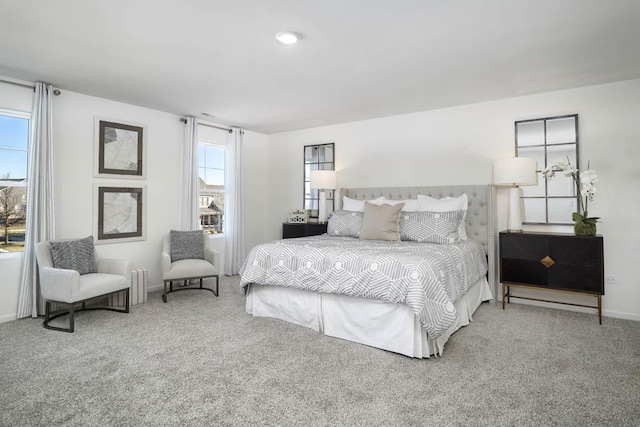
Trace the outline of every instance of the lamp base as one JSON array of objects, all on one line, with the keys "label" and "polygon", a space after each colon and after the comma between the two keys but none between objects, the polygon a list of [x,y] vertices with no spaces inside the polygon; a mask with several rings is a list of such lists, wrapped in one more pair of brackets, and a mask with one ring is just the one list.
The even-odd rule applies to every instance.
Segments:
[{"label": "lamp base", "polygon": [[319,223],[323,223],[327,222],[327,215],[326,198],[326,194],[325,190],[320,190],[319,193],[319,210],[318,221]]},{"label": "lamp base", "polygon": [[522,232],[522,221],[521,210],[520,187],[514,186],[510,188],[509,197],[508,225],[507,231],[513,233]]}]

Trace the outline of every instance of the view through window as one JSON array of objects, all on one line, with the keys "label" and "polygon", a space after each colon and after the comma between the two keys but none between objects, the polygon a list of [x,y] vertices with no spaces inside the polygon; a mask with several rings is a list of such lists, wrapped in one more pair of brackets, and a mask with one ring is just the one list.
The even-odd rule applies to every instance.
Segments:
[{"label": "view through window", "polygon": [[224,182],[225,150],[224,145],[216,144],[205,142],[199,142],[199,217],[203,230],[207,231],[212,234],[218,234],[223,233],[224,228],[224,201],[225,195]]},{"label": "view through window", "polygon": [[29,128],[29,115],[0,110],[0,254],[10,252],[20,252],[24,250],[26,215],[27,155]]}]

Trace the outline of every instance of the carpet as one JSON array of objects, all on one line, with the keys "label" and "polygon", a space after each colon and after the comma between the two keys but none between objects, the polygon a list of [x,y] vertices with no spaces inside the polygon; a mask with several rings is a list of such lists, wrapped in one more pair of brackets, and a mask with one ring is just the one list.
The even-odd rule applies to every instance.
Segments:
[{"label": "carpet", "polygon": [[446,345],[443,357],[419,360],[327,336],[277,320],[247,316],[237,277],[221,278],[219,299],[204,290],[170,294],[168,304],[162,303],[159,292],[151,293],[147,303],[132,307],[129,315],[104,311],[80,312],[76,317],[76,333],[70,334],[42,329],[42,319],[26,319],[0,324],[0,426],[107,426],[138,425],[161,426],[261,425],[426,426],[615,426],[640,425],[640,323],[606,317],[600,327],[596,315],[514,304],[505,309],[484,302],[475,314],[473,323],[457,332]]}]

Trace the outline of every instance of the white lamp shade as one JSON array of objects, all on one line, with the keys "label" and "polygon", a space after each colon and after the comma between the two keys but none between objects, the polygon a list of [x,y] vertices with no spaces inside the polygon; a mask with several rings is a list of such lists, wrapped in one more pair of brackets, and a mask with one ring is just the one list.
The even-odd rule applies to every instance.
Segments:
[{"label": "white lamp shade", "polygon": [[332,170],[315,170],[310,172],[310,185],[312,189],[336,189],[336,172]]},{"label": "white lamp shade", "polygon": [[495,160],[493,166],[493,181],[494,185],[522,186],[537,185],[536,161],[534,159],[522,157],[515,157]]}]

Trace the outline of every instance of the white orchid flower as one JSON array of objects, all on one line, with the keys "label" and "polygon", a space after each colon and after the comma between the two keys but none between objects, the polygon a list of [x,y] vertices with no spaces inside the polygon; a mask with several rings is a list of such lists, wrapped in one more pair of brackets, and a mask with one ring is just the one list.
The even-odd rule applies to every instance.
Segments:
[{"label": "white orchid flower", "polygon": [[587,214],[588,202],[593,200],[596,192],[595,184],[599,182],[599,177],[596,171],[592,169],[588,169],[583,172],[581,172],[570,163],[569,159],[565,160],[558,160],[553,163],[542,171],[542,175],[548,180],[552,179],[555,175],[556,172],[563,172],[563,175],[572,178],[578,190],[578,194],[579,212],[580,210],[586,215]]},{"label": "white orchid flower", "polygon": [[591,183],[595,183],[599,182],[599,178],[596,171],[591,169],[585,171],[580,174],[580,179],[583,184]]}]

